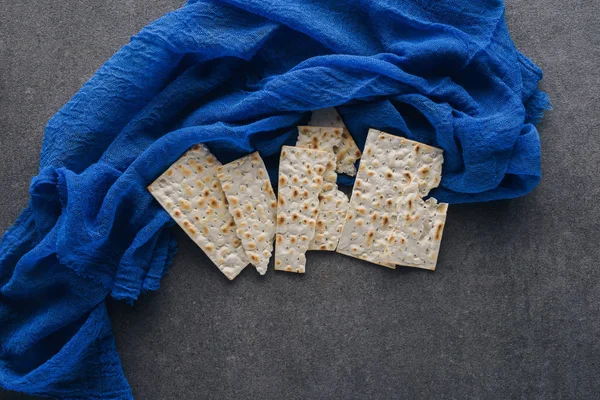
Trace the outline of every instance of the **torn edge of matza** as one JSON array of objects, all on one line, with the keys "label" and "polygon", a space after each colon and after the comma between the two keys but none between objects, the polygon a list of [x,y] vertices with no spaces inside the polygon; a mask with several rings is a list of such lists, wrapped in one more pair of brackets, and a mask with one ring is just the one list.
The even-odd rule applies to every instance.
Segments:
[{"label": "torn edge of matza", "polygon": [[399,211],[396,225],[388,241],[388,246],[385,261],[404,266],[435,270],[437,262],[448,206],[446,203],[438,203],[433,197],[424,202],[420,195],[417,181],[413,180],[404,190],[398,201]]},{"label": "torn edge of matza", "polygon": [[335,148],[336,160],[336,171],[351,176],[356,176],[356,170],[355,163],[361,158],[361,154],[360,150],[343,121],[340,115],[334,107],[330,107],[313,111],[308,125],[322,127],[333,127],[342,129],[342,138],[340,144]]}]

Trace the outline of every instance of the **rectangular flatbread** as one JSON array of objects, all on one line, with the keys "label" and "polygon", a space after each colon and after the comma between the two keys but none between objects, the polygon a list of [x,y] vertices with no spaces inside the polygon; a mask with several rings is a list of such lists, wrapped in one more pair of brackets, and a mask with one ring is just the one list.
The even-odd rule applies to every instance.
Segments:
[{"label": "rectangular flatbread", "polygon": [[372,129],[369,131],[344,226],[337,251],[350,256],[389,267],[393,267],[392,263],[387,262],[387,251],[388,243],[397,223],[399,211],[398,199],[402,196],[403,190],[414,179],[418,187],[421,198],[440,183],[442,159],[442,150],[400,137]]},{"label": "rectangular flatbread", "polygon": [[319,202],[318,196],[321,192],[324,182],[323,178],[329,158],[328,153],[323,151],[289,146],[283,146],[281,153],[279,169],[278,190],[277,231],[276,237],[275,270],[300,273],[305,273],[306,259],[305,254],[315,233]]},{"label": "rectangular flatbread", "polygon": [[250,261],[262,276],[267,272],[268,264],[271,256],[275,231],[275,224],[277,208],[277,201],[264,163],[258,152],[256,152],[218,168],[218,178],[229,204],[229,210],[237,226],[236,232]]},{"label": "rectangular flatbread", "polygon": [[154,197],[188,235],[206,254],[228,279],[232,280],[249,264],[249,260],[243,248],[241,240],[236,236],[236,226],[232,216],[229,212],[226,199],[220,182],[217,178],[217,169],[221,164],[204,145],[200,144],[194,146],[189,150],[147,188]]},{"label": "rectangular flatbread", "polygon": [[347,196],[339,190],[336,183],[337,175],[335,171],[336,161],[334,148],[339,145],[342,137],[342,128],[298,126],[299,135],[295,146],[326,151],[330,157],[326,168],[322,192],[319,196],[319,212],[317,218],[315,235],[309,246],[309,250],[319,250],[332,251],[336,249],[344,222],[349,202]]},{"label": "rectangular flatbread", "polygon": [[413,180],[404,190],[398,202],[399,208],[398,217],[395,228],[388,241],[386,261],[405,266],[435,270],[445,222],[448,204],[444,203],[438,204],[436,199],[430,198],[425,202],[420,195],[417,181]]},{"label": "rectangular flatbread", "polygon": [[356,169],[355,165],[356,161],[360,159],[361,153],[350,133],[336,109],[332,107],[330,108],[320,109],[312,112],[311,119],[307,125],[321,127],[333,127],[342,129],[342,138],[340,144],[335,146],[336,162],[336,172],[346,174],[352,176],[356,176]]}]

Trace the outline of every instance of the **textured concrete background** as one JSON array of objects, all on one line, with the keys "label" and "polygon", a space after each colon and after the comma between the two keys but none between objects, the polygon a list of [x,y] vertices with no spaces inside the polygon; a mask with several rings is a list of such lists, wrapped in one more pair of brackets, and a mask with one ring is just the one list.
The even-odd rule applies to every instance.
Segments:
[{"label": "textured concrete background", "polygon": [[[146,295],[133,307],[111,303],[111,316],[125,372],[138,399],[201,398],[205,399],[464,398],[582,399],[600,397],[600,278],[599,189],[600,75],[597,71],[600,58],[600,6],[596,0],[511,0],[507,6],[507,20],[516,45],[546,71],[542,87],[550,94],[554,108],[541,125],[544,179],[531,195],[513,201],[451,207],[437,273],[402,268],[394,272],[335,254],[309,254],[307,276],[270,273],[263,279],[249,268],[233,283],[228,283],[194,244],[180,233],[180,251],[159,292]],[[145,24],[181,4],[183,0],[18,0],[0,2],[0,229],[3,233],[26,203],[30,178],[35,174],[45,123],[113,53]],[[6,392],[0,399],[25,398]]]}]

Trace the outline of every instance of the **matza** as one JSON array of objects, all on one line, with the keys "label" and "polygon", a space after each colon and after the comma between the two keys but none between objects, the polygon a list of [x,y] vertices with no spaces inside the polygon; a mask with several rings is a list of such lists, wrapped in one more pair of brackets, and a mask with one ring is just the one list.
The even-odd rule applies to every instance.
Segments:
[{"label": "matza", "polygon": [[241,241],[250,261],[262,276],[267,272],[268,263],[272,253],[272,249],[275,232],[275,225],[277,206],[276,198],[264,163],[258,152],[249,155],[218,168],[218,177],[229,204],[229,210],[235,221],[237,228],[236,232]]},{"label": "matza", "polygon": [[388,241],[393,233],[398,217],[398,200],[401,196],[405,187],[415,179],[422,197],[439,184],[441,175],[442,150],[403,138],[371,129],[368,135],[346,218],[337,251],[341,253],[378,264],[385,264]]},{"label": "matza", "polygon": [[283,146],[279,164],[277,228],[275,258],[275,269],[283,271],[301,273],[305,272],[306,259],[305,254],[315,233],[319,202],[318,198],[324,182],[323,178],[329,158],[328,153],[323,151],[287,146]]},{"label": "matza", "polygon": [[417,180],[413,180],[404,190],[402,196],[398,201],[399,211],[396,226],[388,241],[386,261],[405,266],[434,270],[436,266],[448,206],[445,202],[438,204],[434,198],[429,198],[426,202],[420,197]]},{"label": "matza", "polygon": [[340,145],[342,128],[336,128],[304,126],[299,126],[298,129],[299,134],[296,146],[326,151],[329,155],[329,160],[324,177],[325,182],[323,187],[322,192],[319,196],[319,212],[317,218],[315,235],[309,246],[309,250],[324,250],[333,251],[336,249],[344,222],[349,202],[347,196],[339,190],[336,183],[337,177],[335,170],[336,161],[334,151],[334,147]]},{"label": "matza", "polygon": [[236,225],[228,210],[227,203],[220,181],[216,178],[217,168],[221,165],[204,145],[195,145],[147,188],[154,197],[188,235],[206,254],[217,267],[232,281],[250,262],[236,233]]},{"label": "matza", "polygon": [[326,127],[334,127],[342,129],[342,138],[340,144],[336,146],[335,150],[336,158],[336,172],[343,173],[352,176],[356,176],[356,171],[355,162],[361,158],[361,152],[335,108],[330,108],[320,109],[312,112],[311,120],[307,123],[311,126]]}]

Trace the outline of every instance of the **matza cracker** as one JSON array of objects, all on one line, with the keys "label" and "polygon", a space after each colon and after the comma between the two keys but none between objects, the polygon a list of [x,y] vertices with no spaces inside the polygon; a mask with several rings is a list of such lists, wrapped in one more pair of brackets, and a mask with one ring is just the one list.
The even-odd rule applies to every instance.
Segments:
[{"label": "matza cracker", "polygon": [[275,269],[283,271],[301,273],[305,272],[306,259],[305,254],[315,233],[319,202],[318,197],[322,189],[324,181],[323,177],[329,158],[328,153],[318,150],[287,146],[283,146],[279,164],[277,226],[275,260]]},{"label": "matza cracker", "polygon": [[339,190],[336,183],[337,177],[335,170],[336,161],[334,151],[334,147],[338,146],[341,140],[342,129],[338,128],[299,126],[298,129],[299,134],[296,146],[326,151],[329,156],[329,160],[324,177],[325,182],[321,193],[319,196],[319,212],[317,218],[315,235],[309,246],[309,250],[321,250],[334,251],[339,241],[339,237],[344,223],[349,201],[347,196]]},{"label": "matza cracker", "polygon": [[220,181],[216,178],[217,168],[221,165],[205,146],[200,144],[194,146],[147,188],[160,204],[206,254],[228,279],[232,280],[249,264],[249,260],[235,231],[237,226],[228,210],[227,203]]},{"label": "matza cracker", "polygon": [[429,198],[426,202],[420,197],[417,180],[413,180],[405,189],[402,196],[399,200],[399,212],[396,226],[388,241],[387,257],[386,261],[405,266],[434,270],[436,266],[448,206],[445,202],[438,204],[434,198]]},{"label": "matza cracker", "polygon": [[342,128],[342,138],[340,144],[335,148],[336,160],[336,172],[343,173],[352,176],[356,176],[356,171],[355,162],[361,158],[361,152],[335,108],[330,108],[320,109],[312,112],[311,120],[307,123],[311,126]]},{"label": "matza cracker", "polygon": [[275,232],[275,225],[277,206],[277,201],[264,163],[258,152],[249,155],[218,168],[218,177],[229,204],[229,210],[237,226],[236,235],[241,239],[243,247],[251,262],[260,274],[264,275],[267,271],[269,260],[272,254],[272,249]]},{"label": "matza cracker", "polygon": [[323,127],[311,126],[298,126],[298,137],[296,146],[305,148],[325,151],[333,154],[335,147],[339,146],[342,138],[342,128]]},{"label": "matza cracker", "polygon": [[[442,161],[442,150],[403,138],[371,129],[368,135],[346,218],[337,251],[344,254],[382,265],[386,264],[388,242],[395,228],[398,218],[398,200],[401,196],[405,187],[414,180],[418,186],[420,195],[423,196],[440,183]],[[385,266],[392,267],[392,263]]]}]

